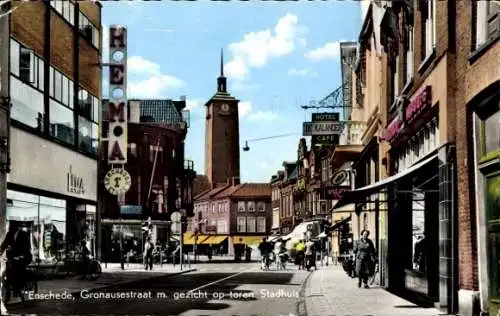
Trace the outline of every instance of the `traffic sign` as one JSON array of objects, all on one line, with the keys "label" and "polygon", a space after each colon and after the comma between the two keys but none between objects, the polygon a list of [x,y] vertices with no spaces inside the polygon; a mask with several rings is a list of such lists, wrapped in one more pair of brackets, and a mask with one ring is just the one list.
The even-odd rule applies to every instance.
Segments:
[{"label": "traffic sign", "polygon": [[171,214],[171,218],[172,222],[181,222],[182,214],[179,212],[174,212]]}]

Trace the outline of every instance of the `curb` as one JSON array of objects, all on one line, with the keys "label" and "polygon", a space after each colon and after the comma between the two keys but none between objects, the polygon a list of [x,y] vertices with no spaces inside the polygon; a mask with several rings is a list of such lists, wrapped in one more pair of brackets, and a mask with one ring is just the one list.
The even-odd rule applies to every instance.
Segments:
[{"label": "curb", "polygon": [[299,292],[299,300],[296,305],[297,315],[300,316],[307,316],[306,301],[305,295],[305,291],[311,277],[315,271],[311,271],[308,275],[301,286]]},{"label": "curb", "polygon": [[[88,289],[87,288],[88,292],[94,292],[100,290],[107,289],[126,284],[151,280],[151,281],[156,279],[163,278],[167,278],[188,273],[197,271],[197,268],[188,269],[183,271],[168,273],[161,275],[157,275],[149,277],[133,280],[118,283],[110,285],[100,286],[94,288]],[[8,311],[9,307],[14,307],[29,303],[36,300],[27,299],[23,302],[17,302],[11,303],[6,305]],[[81,291],[75,291],[70,294],[76,299],[80,299],[80,295]]]}]

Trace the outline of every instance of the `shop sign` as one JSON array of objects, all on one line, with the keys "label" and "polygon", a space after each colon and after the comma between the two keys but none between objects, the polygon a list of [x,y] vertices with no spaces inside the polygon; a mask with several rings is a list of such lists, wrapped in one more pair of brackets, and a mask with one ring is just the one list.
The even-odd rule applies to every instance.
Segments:
[{"label": "shop sign", "polygon": [[418,117],[420,113],[430,106],[432,102],[431,86],[426,86],[408,105],[405,110],[405,118],[407,123],[411,123],[414,119]]},{"label": "shop sign", "polygon": [[336,135],[341,134],[343,126],[341,122],[335,121],[331,121],[333,122],[312,122],[311,133],[313,136],[316,135]]},{"label": "shop sign", "polygon": [[127,82],[127,30],[124,26],[112,25],[109,30],[109,53],[110,57],[109,62],[109,111],[108,164],[127,164]]},{"label": "shop sign", "polygon": [[324,113],[313,113],[312,116],[312,122],[324,122],[339,121],[339,113],[331,113],[328,112]]},{"label": "shop sign", "polygon": [[335,186],[338,186],[344,183],[347,179],[349,175],[347,171],[345,170],[339,170],[332,175],[331,180],[331,184]]},{"label": "shop sign", "polygon": [[72,172],[72,167],[70,164],[69,169],[69,170],[67,174],[67,190],[69,193],[80,194],[85,194],[83,178],[78,176]]},{"label": "shop sign", "polygon": [[104,183],[106,190],[110,193],[114,195],[120,195],[126,193],[130,189],[131,183],[131,178],[129,174],[126,170],[118,168],[113,169],[109,170],[104,179]]},{"label": "shop sign", "polygon": [[390,124],[385,131],[384,140],[389,142],[393,140],[401,131],[403,127],[403,123],[401,119],[397,116]]},{"label": "shop sign", "polygon": [[124,215],[141,215],[142,213],[142,206],[138,205],[124,205],[120,206],[120,214]]},{"label": "shop sign", "polygon": [[344,194],[344,193],[349,191],[352,189],[348,186],[331,186],[325,188],[325,198],[329,200],[339,200]]}]

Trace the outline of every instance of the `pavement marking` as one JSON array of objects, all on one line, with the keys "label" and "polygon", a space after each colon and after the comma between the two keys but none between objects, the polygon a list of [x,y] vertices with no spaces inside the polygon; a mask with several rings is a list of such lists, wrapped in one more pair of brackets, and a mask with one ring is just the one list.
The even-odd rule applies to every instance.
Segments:
[{"label": "pavement marking", "polygon": [[197,288],[191,290],[187,292],[188,294],[202,289],[207,287],[221,282],[232,278],[247,272],[254,270],[254,268],[251,268],[251,269],[233,274],[226,277],[209,283],[201,286]]}]

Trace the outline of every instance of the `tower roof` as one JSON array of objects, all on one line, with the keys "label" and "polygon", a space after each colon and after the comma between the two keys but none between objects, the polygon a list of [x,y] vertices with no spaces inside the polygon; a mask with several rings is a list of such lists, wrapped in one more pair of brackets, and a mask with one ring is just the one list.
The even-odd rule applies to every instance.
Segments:
[{"label": "tower roof", "polygon": [[217,79],[217,90],[215,94],[207,101],[205,105],[207,106],[212,103],[213,100],[221,100],[230,101],[235,102],[233,101],[239,102],[239,100],[238,100],[232,96],[231,95],[227,90],[227,79],[224,75],[224,62],[223,49],[221,49],[220,60],[220,74],[218,78]]}]

